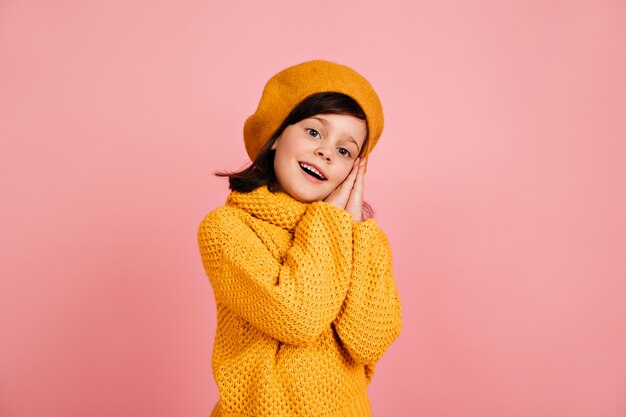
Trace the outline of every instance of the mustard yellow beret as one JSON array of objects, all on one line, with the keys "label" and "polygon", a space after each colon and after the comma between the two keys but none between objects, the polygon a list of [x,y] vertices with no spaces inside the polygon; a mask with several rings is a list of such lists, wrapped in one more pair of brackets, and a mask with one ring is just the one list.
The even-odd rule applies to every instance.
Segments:
[{"label": "mustard yellow beret", "polygon": [[246,150],[250,158],[254,160],[263,146],[277,130],[292,110],[303,100],[311,94],[322,92],[335,92],[342,93],[351,97],[360,105],[366,116],[369,132],[369,143],[362,156],[367,156],[375,146],[383,130],[384,121],[381,103],[376,93],[368,81],[354,70],[346,66],[328,61],[322,60],[314,60],[301,63],[287,68],[274,75],[265,86],[257,110],[246,119],[244,126],[244,139]]}]

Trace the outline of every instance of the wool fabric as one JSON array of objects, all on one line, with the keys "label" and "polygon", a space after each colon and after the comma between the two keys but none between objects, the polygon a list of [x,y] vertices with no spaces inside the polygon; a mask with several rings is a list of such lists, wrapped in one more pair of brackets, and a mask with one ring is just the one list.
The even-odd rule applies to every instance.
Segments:
[{"label": "wool fabric", "polygon": [[198,229],[198,242],[203,265],[213,289],[217,312],[217,327],[213,350],[212,367],[220,398],[211,415],[224,417],[245,416],[308,416],[343,417],[372,416],[366,389],[372,379],[377,362],[401,333],[402,325],[400,302],[392,271],[392,256],[387,238],[374,218],[356,223],[349,212],[323,201],[303,203],[280,191],[273,193],[263,186],[249,193],[230,192],[225,204],[205,216]]},{"label": "wool fabric", "polygon": [[289,114],[302,100],[315,93],[326,92],[335,92],[342,93],[351,97],[360,105],[366,116],[369,138],[367,146],[362,155],[364,158],[373,150],[383,131],[384,121],[382,106],[378,96],[367,79],[348,66],[324,60],[312,60],[289,67],[272,76],[265,86],[259,103],[255,113],[248,117],[244,124],[244,140],[247,153],[252,161],[256,159],[262,147],[278,129]]}]

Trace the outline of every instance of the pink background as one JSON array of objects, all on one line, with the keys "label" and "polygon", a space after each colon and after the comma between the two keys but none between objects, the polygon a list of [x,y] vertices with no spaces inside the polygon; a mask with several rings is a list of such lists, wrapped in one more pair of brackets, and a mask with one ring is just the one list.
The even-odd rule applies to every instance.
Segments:
[{"label": "pink background", "polygon": [[0,2],[0,411],[1,417],[207,416],[218,396],[209,365],[215,328],[215,308],[211,288],[204,274],[196,244],[196,229],[204,215],[224,202],[228,183],[212,175],[215,170],[240,168],[247,162],[242,139],[243,120],[255,109],[265,81],[279,69],[305,60],[323,58],[350,65],[367,77],[379,92],[386,114],[386,129],[370,161],[365,192],[392,244],[397,283],[403,305],[404,332],[381,361],[369,391],[375,416],[482,417],[518,416],[621,417],[626,415],[626,12],[624,1],[569,1],[309,2],[145,1],[53,1],[4,0]]}]

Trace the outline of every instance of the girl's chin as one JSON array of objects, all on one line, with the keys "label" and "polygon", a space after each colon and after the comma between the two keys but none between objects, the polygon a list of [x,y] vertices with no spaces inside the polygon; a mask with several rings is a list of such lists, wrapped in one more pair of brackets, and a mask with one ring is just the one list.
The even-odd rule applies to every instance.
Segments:
[{"label": "girl's chin", "polygon": [[289,184],[287,188],[283,187],[279,182],[277,189],[289,195],[293,198],[304,203],[311,203],[325,200],[332,191],[328,192],[328,188],[325,187],[325,183],[320,183],[316,184],[308,182],[298,183],[294,182]]},{"label": "girl's chin", "polygon": [[301,202],[306,203],[311,203],[324,200],[328,196],[326,195],[313,195],[306,193],[294,193],[295,195],[290,194],[292,197]]},{"label": "girl's chin", "polygon": [[292,197],[301,202],[304,203],[310,204],[311,203],[324,200],[324,198],[305,198],[307,197],[297,195],[295,196],[292,195]]}]

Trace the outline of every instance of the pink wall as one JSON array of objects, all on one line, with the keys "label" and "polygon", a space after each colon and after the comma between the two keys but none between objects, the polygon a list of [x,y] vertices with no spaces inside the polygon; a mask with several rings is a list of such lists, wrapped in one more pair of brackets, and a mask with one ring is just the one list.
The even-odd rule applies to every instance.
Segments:
[{"label": "pink wall", "polygon": [[206,416],[218,397],[209,366],[215,326],[215,308],[196,245],[196,229],[202,217],[226,199],[227,183],[211,175],[217,169],[236,169],[247,163],[241,135],[244,119],[254,110],[265,81],[278,70],[306,59],[323,58],[354,66],[378,88],[386,113],[386,129],[369,165],[366,192],[394,249],[396,278],[403,303],[404,332],[382,360],[369,391],[376,416],[481,417],[616,417],[626,415],[626,88],[626,6],[620,1],[541,1],[339,2],[323,0],[308,4],[273,0],[264,2],[168,1],[1,1],[0,8],[0,413],[2,417]]}]

